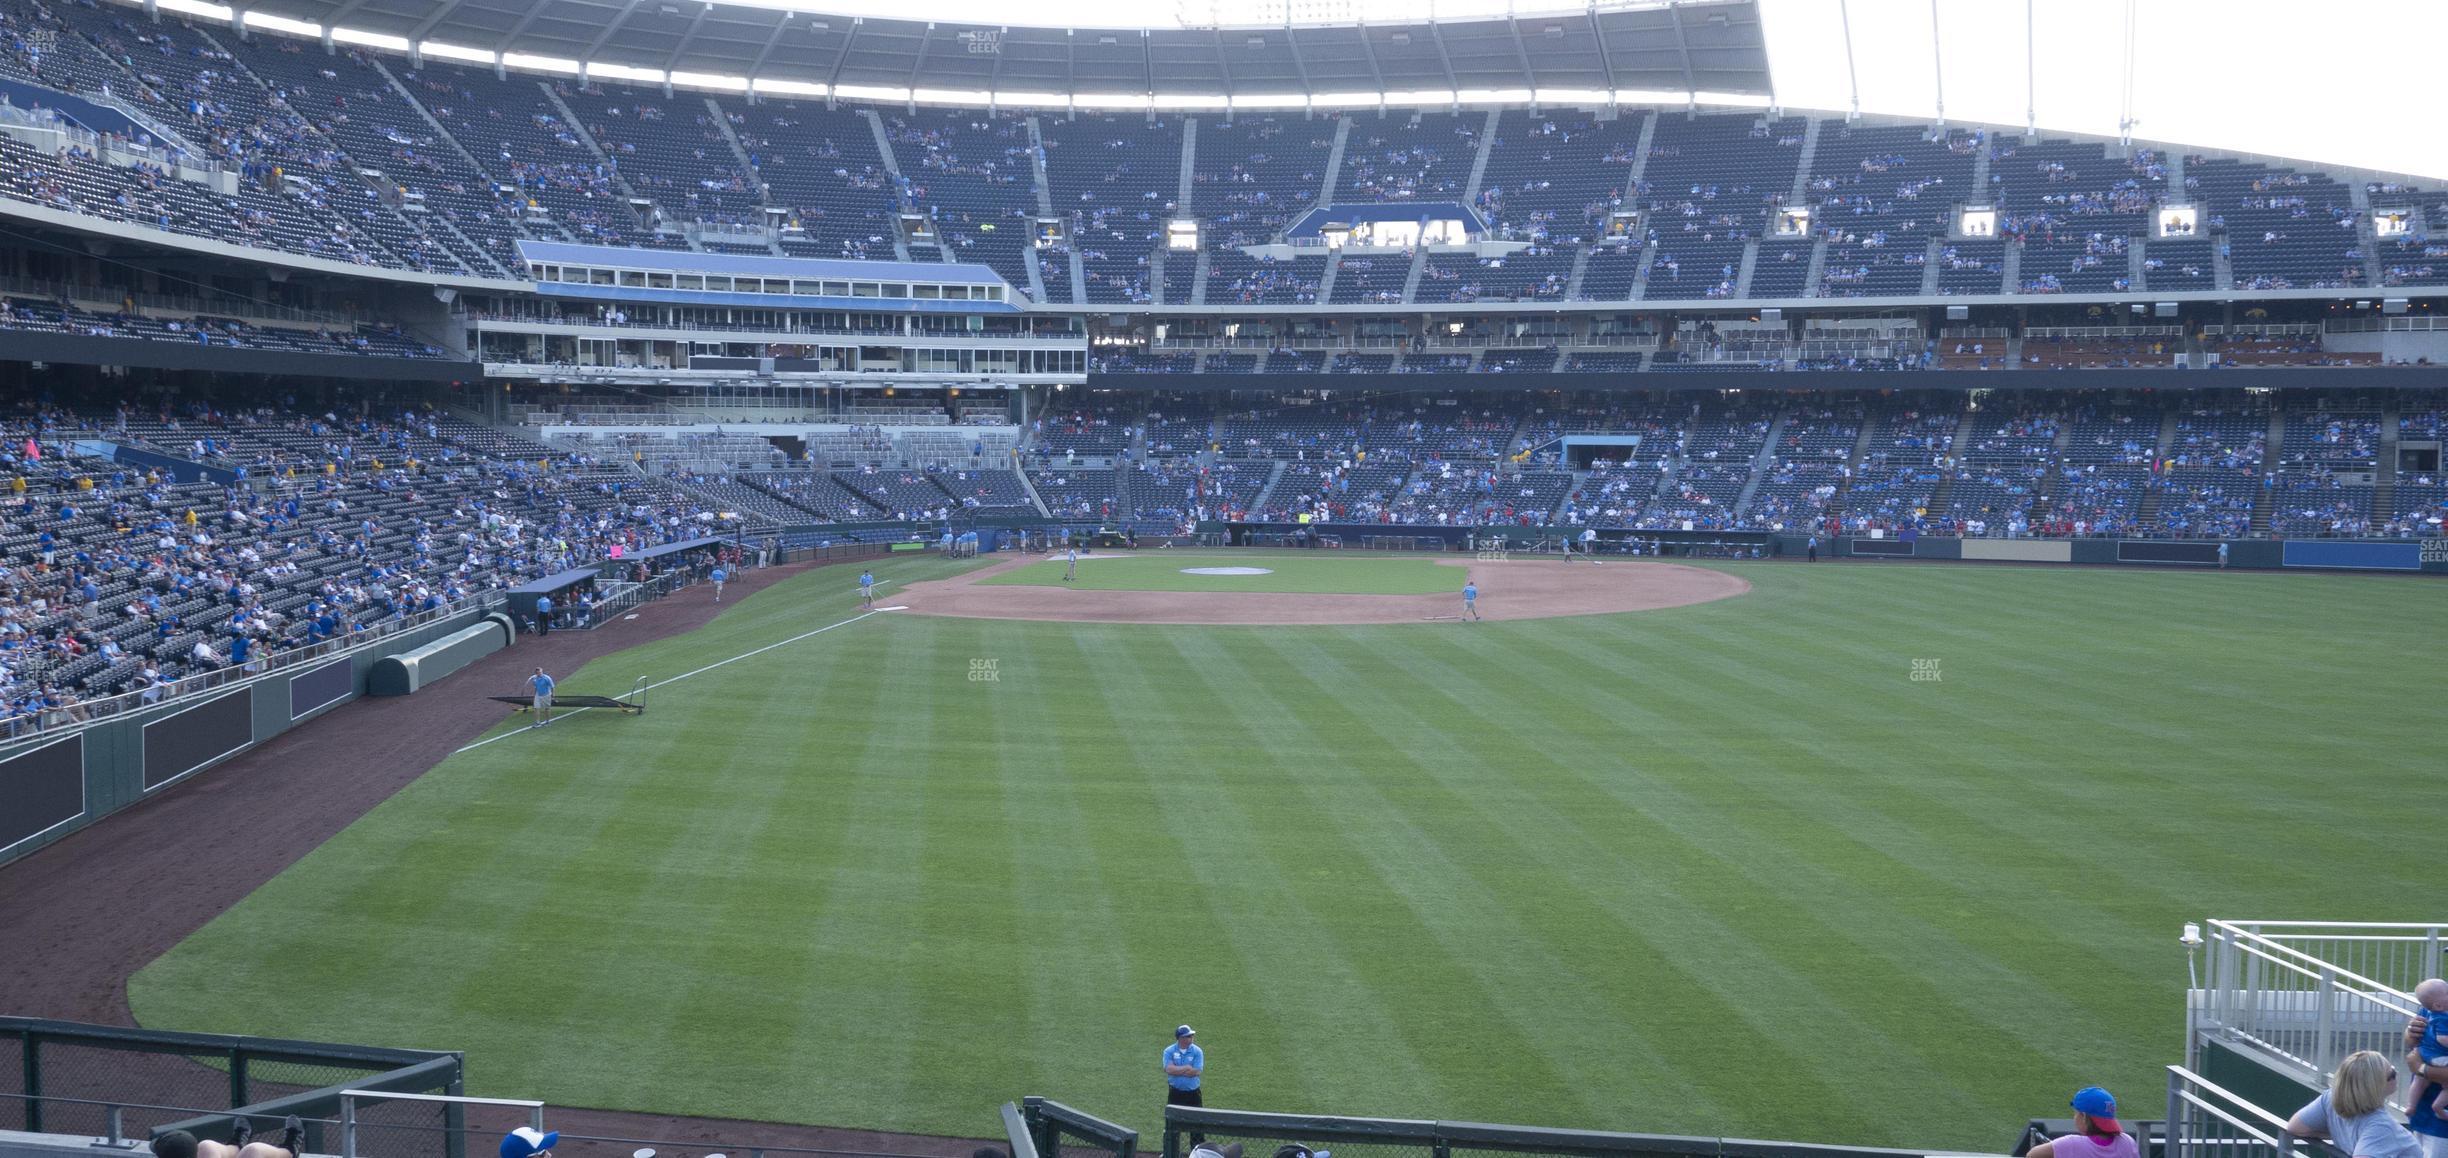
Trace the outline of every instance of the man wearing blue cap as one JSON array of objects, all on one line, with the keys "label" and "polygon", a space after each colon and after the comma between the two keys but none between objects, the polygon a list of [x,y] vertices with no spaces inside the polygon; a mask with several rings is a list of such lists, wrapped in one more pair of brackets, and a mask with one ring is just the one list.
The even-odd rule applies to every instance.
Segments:
[{"label": "man wearing blue cap", "polygon": [[1204,1062],[1203,1051],[1195,1042],[1195,1031],[1190,1025],[1177,1026],[1175,1043],[1163,1051],[1163,1070],[1167,1077],[1167,1105],[1203,1106],[1201,1083]]}]

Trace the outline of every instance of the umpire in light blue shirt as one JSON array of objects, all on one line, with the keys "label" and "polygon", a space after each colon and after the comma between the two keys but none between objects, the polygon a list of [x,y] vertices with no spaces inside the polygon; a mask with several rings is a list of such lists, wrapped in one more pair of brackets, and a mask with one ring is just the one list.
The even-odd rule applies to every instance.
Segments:
[{"label": "umpire in light blue shirt", "polygon": [[1163,1070],[1167,1077],[1167,1105],[1203,1106],[1201,1086],[1204,1063],[1203,1049],[1195,1043],[1195,1030],[1187,1024],[1177,1027],[1175,1043],[1163,1051]]}]

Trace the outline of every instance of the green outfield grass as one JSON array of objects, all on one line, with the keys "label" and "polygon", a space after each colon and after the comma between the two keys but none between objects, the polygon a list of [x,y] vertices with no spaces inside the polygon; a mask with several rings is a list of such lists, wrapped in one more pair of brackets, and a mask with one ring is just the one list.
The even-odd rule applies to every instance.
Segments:
[{"label": "green outfield grass", "polygon": [[[2201,917],[2407,919],[2428,888],[2446,599],[2437,583],[2360,577],[1944,566],[1744,565],[1749,596],[1670,611],[1460,627],[1195,628],[876,616],[659,690],[643,718],[590,713],[453,758],[140,973],[130,997],[147,1026],[468,1050],[471,1092],[593,1106],[985,1135],[1002,1100],[1042,1092],[1148,1130],[1159,1120],[1159,1051],[1177,1021],[1202,1029],[1214,1106],[1992,1150],[2096,1081],[2148,1114],[2182,1048],[2180,923]],[[699,633],[608,657],[565,679],[565,691],[623,693],[637,674],[677,674],[849,616],[856,599],[839,568],[758,593]],[[875,568],[895,582],[945,576],[959,565],[897,558]],[[504,692],[452,681],[422,695]]]},{"label": "green outfield grass", "polygon": [[[1061,560],[1032,563],[980,581],[992,585],[1062,586],[1096,590],[1199,591],[1323,594],[1438,594],[1459,592],[1467,579],[1464,567],[1442,565],[1429,558],[1314,552],[1188,552],[1166,550],[1082,556],[1074,580],[1063,579],[1069,564]],[[1185,567],[1257,567],[1271,570],[1266,575],[1230,576],[1183,574]]]}]

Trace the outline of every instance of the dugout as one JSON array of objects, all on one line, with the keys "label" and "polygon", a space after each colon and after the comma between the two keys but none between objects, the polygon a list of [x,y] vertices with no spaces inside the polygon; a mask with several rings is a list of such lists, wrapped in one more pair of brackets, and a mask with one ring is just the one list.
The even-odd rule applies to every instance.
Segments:
[{"label": "dugout", "polygon": [[562,572],[510,588],[506,594],[509,611],[523,623],[531,623],[535,618],[539,600],[548,597],[552,599],[556,612],[567,611],[575,604],[577,592],[593,587],[601,567],[592,566]]}]

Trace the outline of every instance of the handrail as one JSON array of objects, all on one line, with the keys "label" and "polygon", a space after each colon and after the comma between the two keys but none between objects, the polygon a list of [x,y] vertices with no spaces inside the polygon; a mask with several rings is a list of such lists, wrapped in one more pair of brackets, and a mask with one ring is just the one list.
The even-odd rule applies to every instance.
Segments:
[{"label": "handrail", "polygon": [[[2237,948],[2254,954],[2281,966],[2309,976],[2321,976],[2325,974],[2338,979],[2348,979],[2370,988],[2374,996],[2385,995],[2398,998],[2410,1004],[2413,1000],[2411,994],[2302,952],[2257,932],[2240,928],[2236,922],[2213,919],[2209,923],[2212,928],[2225,931],[2233,938]],[[2280,954],[2312,964],[2310,969],[2273,954]],[[2302,922],[2307,926],[2320,923]]]}]

